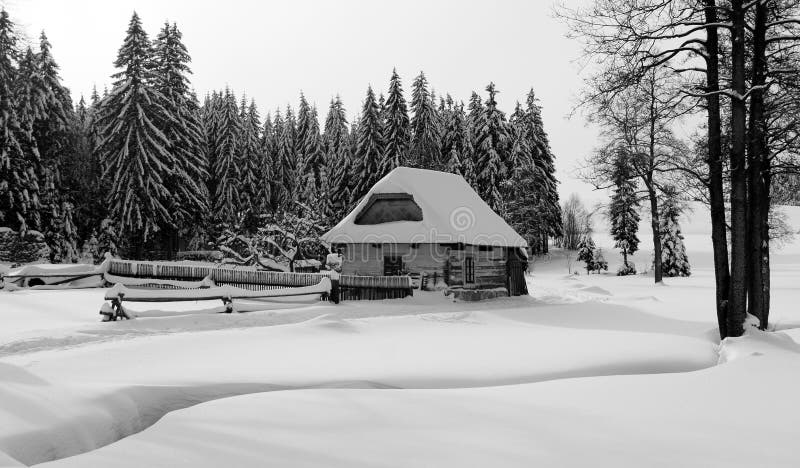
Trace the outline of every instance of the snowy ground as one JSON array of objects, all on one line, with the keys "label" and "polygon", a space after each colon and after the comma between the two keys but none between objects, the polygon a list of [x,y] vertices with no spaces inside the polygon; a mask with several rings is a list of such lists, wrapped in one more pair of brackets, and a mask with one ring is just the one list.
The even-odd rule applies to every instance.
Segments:
[{"label": "snowy ground", "polygon": [[[796,437],[800,409],[793,404],[800,392],[800,320],[800,242],[773,255],[773,318],[781,332],[755,333],[719,345],[715,329],[710,248],[704,225],[698,221],[685,226],[693,275],[654,286],[649,276],[567,275],[567,262],[559,252],[537,263],[529,284],[533,297],[496,300],[483,303],[452,303],[438,293],[422,293],[405,300],[273,305],[270,310],[234,315],[185,315],[100,324],[98,313],[105,290],[0,292],[0,466],[116,466],[213,467],[222,466],[459,466],[797,466]],[[616,263],[608,238],[596,235],[615,271]],[[640,269],[648,262],[649,251],[635,255]]]}]

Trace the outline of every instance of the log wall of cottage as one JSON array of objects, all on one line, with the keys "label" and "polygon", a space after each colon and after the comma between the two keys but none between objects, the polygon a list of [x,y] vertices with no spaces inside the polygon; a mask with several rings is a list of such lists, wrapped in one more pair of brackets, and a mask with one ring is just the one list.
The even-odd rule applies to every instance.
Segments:
[{"label": "log wall of cottage", "polygon": [[[506,286],[508,249],[504,247],[481,248],[473,245],[465,245],[455,249],[445,244],[402,244],[349,244],[341,246],[344,258],[342,273],[346,275],[363,275],[376,276],[384,274],[384,258],[389,255],[402,257],[404,269],[414,276],[423,272],[443,277],[449,286],[461,286],[469,288],[490,288]],[[466,282],[465,263],[468,257],[472,258],[474,263],[474,282],[470,283]]]}]

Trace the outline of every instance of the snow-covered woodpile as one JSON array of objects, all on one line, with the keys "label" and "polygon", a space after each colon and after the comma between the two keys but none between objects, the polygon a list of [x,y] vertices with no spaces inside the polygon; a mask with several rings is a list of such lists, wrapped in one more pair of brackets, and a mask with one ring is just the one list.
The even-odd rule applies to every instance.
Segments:
[{"label": "snow-covered woodpile", "polygon": [[30,263],[48,259],[50,253],[50,249],[45,242],[43,235],[37,231],[28,231],[22,236],[17,232],[9,228],[4,227],[0,227],[0,261],[12,263]]}]

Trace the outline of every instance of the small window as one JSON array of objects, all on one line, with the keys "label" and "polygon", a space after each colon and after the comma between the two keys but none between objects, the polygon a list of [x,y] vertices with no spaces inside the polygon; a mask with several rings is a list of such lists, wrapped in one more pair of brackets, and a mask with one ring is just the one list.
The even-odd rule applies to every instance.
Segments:
[{"label": "small window", "polygon": [[474,257],[466,257],[464,260],[464,273],[465,283],[475,283],[475,278]]},{"label": "small window", "polygon": [[384,256],[384,276],[400,276],[403,271],[403,262],[401,256],[393,255]]},{"label": "small window", "polygon": [[479,251],[493,251],[494,247],[490,245],[479,245],[478,248]]}]

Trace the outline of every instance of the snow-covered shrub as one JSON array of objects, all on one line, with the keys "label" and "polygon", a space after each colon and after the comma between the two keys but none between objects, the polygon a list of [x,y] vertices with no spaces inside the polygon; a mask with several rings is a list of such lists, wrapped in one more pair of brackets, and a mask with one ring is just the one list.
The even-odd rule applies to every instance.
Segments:
[{"label": "snow-covered shrub", "polygon": [[683,237],[678,220],[682,212],[682,208],[676,196],[672,191],[665,189],[665,197],[661,204],[659,224],[662,252],[662,274],[667,277],[686,276],[690,276],[691,271],[688,259],[683,242]]},{"label": "snow-covered shrub", "polygon": [[594,270],[595,244],[590,236],[586,235],[581,240],[578,245],[578,260],[585,263],[585,267],[588,273]]},{"label": "snow-covered shrub", "polygon": [[629,261],[627,265],[624,264],[619,267],[617,271],[617,276],[625,276],[638,274],[634,263],[630,262]]},{"label": "snow-covered shrub", "polygon": [[601,249],[597,249],[594,253],[593,263],[592,270],[598,272],[598,274],[601,270],[608,271],[608,264],[604,257]]},{"label": "snow-covered shrub", "polygon": [[249,265],[257,265],[269,269],[284,269],[293,270],[294,261],[301,259],[324,259],[329,251],[329,246],[320,239],[326,228],[319,214],[305,206],[301,206],[301,215],[286,211],[263,217],[261,226],[252,234],[244,233],[240,226],[225,229],[217,241],[217,246],[228,262]]}]

